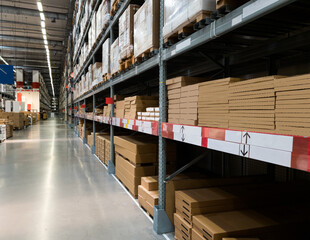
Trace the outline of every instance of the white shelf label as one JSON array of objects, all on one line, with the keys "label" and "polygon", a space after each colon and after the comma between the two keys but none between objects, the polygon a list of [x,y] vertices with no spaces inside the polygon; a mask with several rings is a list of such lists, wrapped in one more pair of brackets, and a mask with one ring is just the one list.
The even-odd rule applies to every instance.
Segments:
[{"label": "white shelf label", "polygon": [[284,151],[266,148],[255,146],[251,146],[251,149],[249,157],[250,158],[263,161],[266,162],[275,164],[287,167],[291,167],[291,152]]},{"label": "white shelf label", "polygon": [[280,0],[256,0],[256,1],[243,8],[243,18],[245,18],[273,4],[279,1]]},{"label": "white shelf label", "polygon": [[175,51],[177,52],[189,46],[190,46],[191,42],[191,38],[189,38],[180,43],[176,45],[176,47]]},{"label": "white shelf label", "polygon": [[241,23],[243,18],[242,19],[242,15],[240,15],[232,19],[232,26],[234,26],[240,23]]},{"label": "white shelf label", "polygon": [[260,133],[248,132],[242,132],[242,143],[246,143],[252,146],[258,146],[266,148],[281,150],[285,151],[292,152],[293,148],[293,137],[291,136],[277,135]]},{"label": "white shelf label", "polygon": [[229,153],[236,155],[239,155],[240,145],[241,144],[236,143],[223,141],[219,140],[213,139],[208,138],[208,143],[207,148],[215,150],[224,152]]}]

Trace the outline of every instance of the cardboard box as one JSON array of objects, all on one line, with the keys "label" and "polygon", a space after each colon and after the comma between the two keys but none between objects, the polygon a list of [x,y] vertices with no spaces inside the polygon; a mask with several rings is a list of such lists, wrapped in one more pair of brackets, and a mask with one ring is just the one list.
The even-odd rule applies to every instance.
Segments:
[{"label": "cardboard box", "polygon": [[149,191],[154,191],[158,190],[158,177],[156,176],[149,176],[145,177],[142,177],[141,180],[141,185],[146,189]]},{"label": "cardboard box", "polygon": [[244,210],[240,211],[233,211],[202,215],[198,215],[193,217],[193,221],[194,227],[200,235],[204,236],[208,236],[207,239],[214,240],[222,240],[223,237],[232,236],[230,235],[239,236],[243,236],[256,234],[265,232],[269,232],[275,229],[279,224],[275,221],[255,211],[251,210]]},{"label": "cardboard box", "polygon": [[135,58],[139,57],[145,52],[151,49],[159,49],[159,1],[155,0],[146,0],[144,3],[134,15],[134,54]]},{"label": "cardboard box", "polygon": [[119,38],[120,54],[120,58],[122,59],[126,59],[132,56],[134,52],[134,15],[137,11],[139,9],[139,5],[131,4],[129,4],[129,5],[122,15],[119,19]]}]

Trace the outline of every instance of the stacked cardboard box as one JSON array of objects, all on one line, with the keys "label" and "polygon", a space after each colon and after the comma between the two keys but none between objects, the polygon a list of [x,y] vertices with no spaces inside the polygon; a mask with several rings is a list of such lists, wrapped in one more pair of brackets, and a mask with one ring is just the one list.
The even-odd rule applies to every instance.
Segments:
[{"label": "stacked cardboard box", "polygon": [[24,120],[24,113],[4,112],[2,113],[0,113],[0,118],[3,119],[8,119],[12,121],[13,121],[13,128],[16,129],[22,129],[24,126],[25,125]]},{"label": "stacked cardboard box", "polygon": [[134,26],[134,15],[137,11],[139,9],[139,5],[131,4],[130,4],[119,19],[119,39],[120,55],[120,59],[124,60],[131,57],[132,56],[134,51],[133,46],[134,48],[133,44],[134,36],[133,38]]},{"label": "stacked cardboard box", "polygon": [[222,79],[200,83],[199,87],[198,118],[198,126],[214,127],[223,128],[228,128],[228,115],[229,111],[228,102],[229,83],[241,80],[237,78],[226,78]]},{"label": "stacked cardboard box", "polygon": [[159,121],[159,107],[147,107],[146,110],[146,112],[139,112],[137,113],[139,121],[140,120],[146,120],[155,121]]},{"label": "stacked cardboard box", "polygon": [[148,96],[132,96],[134,97],[129,97],[125,98],[124,109],[125,107],[125,113],[124,118],[131,119],[137,119],[138,117],[137,113],[145,111],[147,107],[154,107],[158,106],[158,97]]},{"label": "stacked cardboard box", "polygon": [[108,117],[112,116],[111,115],[111,105],[110,104],[106,106],[104,106],[103,115],[103,116]]},{"label": "stacked cardboard box", "polygon": [[134,15],[134,55],[136,58],[141,56],[142,54],[159,48],[159,1],[155,0],[146,0],[144,3]]},{"label": "stacked cardboard box", "polygon": [[92,70],[93,76],[92,87],[93,87],[102,81],[102,64],[101,62],[97,62],[92,65]]},{"label": "stacked cardboard box", "polygon": [[14,125],[12,120],[6,119],[0,119],[0,125],[5,125],[6,127],[6,138],[9,138],[13,136],[13,125]]},{"label": "stacked cardboard box", "polygon": [[179,120],[180,125],[181,124],[192,125],[197,125],[198,121],[198,100],[199,88],[199,84],[193,84],[193,85],[181,87],[180,111],[181,117]]},{"label": "stacked cardboard box", "polygon": [[116,101],[115,104],[115,117],[120,118],[124,118],[125,110],[125,100],[120,100],[122,101]]},{"label": "stacked cardboard box", "polygon": [[265,132],[263,131],[271,132],[275,132],[275,90],[274,88],[275,80],[281,78],[280,76],[269,76],[249,80],[231,83],[229,87],[229,129],[247,130]]},{"label": "stacked cardboard box", "polygon": [[286,134],[306,136],[310,136],[310,112],[309,107],[310,99],[309,95],[310,91],[310,74],[303,75],[290,77],[275,80],[276,102],[276,125],[277,133]]},{"label": "stacked cardboard box", "polygon": [[141,183],[141,177],[155,175],[155,166],[157,150],[157,143],[149,138],[138,136],[116,136],[114,138],[116,157],[116,175],[123,183],[129,190],[129,191],[133,196],[137,197],[138,193],[138,187]]},{"label": "stacked cardboard box", "polygon": [[120,69],[120,65],[119,60],[120,60],[119,49],[119,38],[117,38],[112,44],[110,50],[110,70],[111,74],[113,74],[117,73]]},{"label": "stacked cardboard box", "polygon": [[[188,108],[192,103],[187,104],[183,99],[181,104],[181,88],[187,86],[195,84],[206,80],[205,78],[201,78],[189,77],[182,76],[171,79],[167,80],[166,82],[168,93],[168,102],[169,100],[168,109],[168,122],[178,124],[185,121],[186,120],[182,121],[183,117],[182,113],[181,112],[181,107],[183,108],[182,112],[188,112],[189,112]],[[183,96],[189,97],[186,92],[186,87]],[[185,115],[183,116],[188,116],[188,114],[184,113]],[[191,101],[194,99],[190,99]],[[193,122],[192,120],[191,123]]]},{"label": "stacked cardboard box", "polygon": [[104,162],[107,166],[108,165],[108,161],[110,160],[111,147],[110,140],[110,136],[104,136]]},{"label": "stacked cardboard box", "polygon": [[220,240],[224,237],[235,236],[252,236],[257,234],[262,235],[265,233],[273,232],[279,226],[278,222],[253,210],[242,210],[238,211],[232,211],[210,214],[193,216],[192,240],[201,239]]},{"label": "stacked cardboard box", "polygon": [[108,74],[110,74],[110,40],[108,37],[104,43],[103,42],[102,49],[102,75],[104,76]]},{"label": "stacked cardboard box", "polygon": [[139,185],[138,190],[138,200],[141,207],[142,207],[152,216],[154,215],[153,210],[154,212],[154,206],[159,204],[158,203],[158,186],[157,179],[154,177],[142,177],[141,180],[141,185]]},{"label": "stacked cardboard box", "polygon": [[178,31],[191,27],[193,22],[197,22],[201,19],[210,16],[212,12],[216,11],[216,4],[215,0],[193,0],[189,1],[179,0],[166,0],[164,4],[164,26],[163,30],[164,38],[170,37],[172,35],[178,34]]}]

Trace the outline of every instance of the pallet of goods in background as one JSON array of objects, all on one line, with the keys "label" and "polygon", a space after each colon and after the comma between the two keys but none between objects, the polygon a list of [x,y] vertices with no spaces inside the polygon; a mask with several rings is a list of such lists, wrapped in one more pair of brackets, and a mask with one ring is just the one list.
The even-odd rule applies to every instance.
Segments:
[{"label": "pallet of goods in background", "polygon": [[136,13],[140,6],[134,4],[130,4],[119,19],[119,38],[120,60],[120,70],[124,70],[127,69],[135,63],[134,54],[134,14]]},{"label": "pallet of goods in background", "polygon": [[146,0],[142,6],[137,11],[134,16],[134,56],[138,63],[142,59],[150,57],[154,52],[158,50],[159,46],[159,1],[155,0]]}]

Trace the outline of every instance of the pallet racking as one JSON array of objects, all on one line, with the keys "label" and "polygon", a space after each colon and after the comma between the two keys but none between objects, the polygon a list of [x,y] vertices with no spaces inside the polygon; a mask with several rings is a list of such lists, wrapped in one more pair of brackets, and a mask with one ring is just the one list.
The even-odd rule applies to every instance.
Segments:
[{"label": "pallet racking", "polygon": [[[99,84],[89,92],[73,100],[71,92],[71,104],[66,106],[78,110],[85,107],[87,101],[92,102],[93,106],[93,115],[74,114],[72,110],[70,117],[74,118],[75,126],[79,118],[84,119],[84,125],[86,129],[86,121],[93,121],[93,133],[96,133],[96,122],[109,125],[111,140],[111,153],[108,170],[111,175],[115,173],[113,139],[115,126],[158,136],[159,144],[159,204],[154,210],[154,230],[158,233],[171,232],[172,226],[165,212],[165,195],[166,163],[165,154],[166,150],[165,139],[170,139],[244,157],[310,172],[309,155],[310,138],[284,135],[231,130],[173,124],[167,123],[166,87],[165,82],[167,78],[182,75],[197,76],[208,73],[210,77],[237,75],[241,73],[248,75],[255,71],[263,71],[268,75],[277,74],[279,65],[284,64],[282,60],[289,64],[299,59],[308,58],[303,49],[309,46],[310,36],[309,32],[310,26],[307,14],[310,4],[303,0],[274,0],[270,1],[258,0],[252,0],[224,15],[215,13],[212,19],[205,19],[204,24],[195,26],[196,31],[171,46],[165,46],[161,30],[160,40],[160,47],[158,53],[103,83]],[[114,118],[112,109],[110,117],[94,117],[96,102],[104,96],[113,98],[116,90],[120,92],[130,85],[138,85],[140,80],[150,76],[154,77],[145,82],[148,88],[157,88],[159,95],[160,118],[158,122]],[[100,34],[99,39],[92,49],[79,73],[74,78],[73,85],[78,82],[90,64],[94,62],[103,42],[109,37],[112,43],[117,32],[116,27],[119,18],[131,1],[125,0],[120,2],[120,7],[109,23],[108,28]],[[77,63],[82,44],[86,37],[89,29],[91,20],[101,1],[97,1],[89,20],[73,63]],[[161,29],[163,25],[163,8],[164,0],[160,0],[160,19]],[[96,146],[91,146],[93,154]],[[113,102],[111,109],[115,107]]]}]

